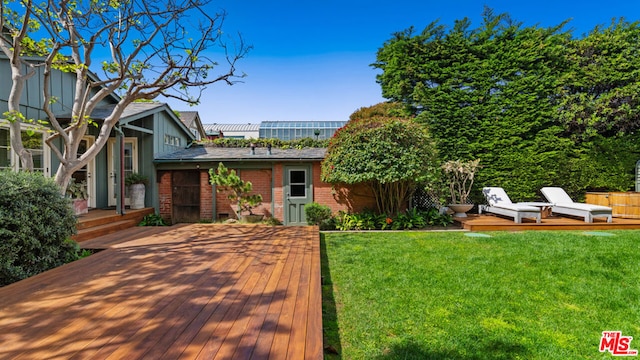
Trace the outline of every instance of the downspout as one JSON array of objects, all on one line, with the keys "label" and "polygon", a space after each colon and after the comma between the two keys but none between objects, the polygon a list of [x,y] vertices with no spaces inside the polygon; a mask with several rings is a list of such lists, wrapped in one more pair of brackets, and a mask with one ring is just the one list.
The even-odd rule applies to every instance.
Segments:
[{"label": "downspout", "polygon": [[211,184],[212,190],[212,218],[213,222],[217,221],[218,220],[217,215],[217,191],[216,184],[214,183]]},{"label": "downspout", "polygon": [[274,182],[275,173],[274,164],[275,163],[271,162],[271,177],[270,181],[271,195],[271,213],[273,218],[275,215],[275,191],[274,186],[275,180]]},{"label": "downspout", "polygon": [[125,215],[125,196],[124,198],[125,190],[124,179],[125,175],[124,162],[124,134],[120,127],[115,124],[114,129],[116,132],[116,143],[119,150],[118,161],[118,169],[117,176],[113,178],[115,178],[117,186],[116,187],[116,213],[121,215]]}]

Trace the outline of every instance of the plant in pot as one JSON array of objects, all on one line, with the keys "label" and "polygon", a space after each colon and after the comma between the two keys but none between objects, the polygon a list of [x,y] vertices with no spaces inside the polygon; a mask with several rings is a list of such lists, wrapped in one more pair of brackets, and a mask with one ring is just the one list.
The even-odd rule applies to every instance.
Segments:
[{"label": "plant in pot", "polygon": [[87,182],[85,181],[78,182],[74,179],[72,179],[67,188],[66,193],[67,196],[72,199],[72,204],[75,214],[78,215],[88,213],[88,199]]},{"label": "plant in pot", "polygon": [[135,172],[133,172],[125,177],[125,185],[129,188],[130,204],[130,209],[141,209],[145,207],[144,201],[145,199],[146,186],[148,183],[148,178],[145,176]]},{"label": "plant in pot", "polygon": [[[243,181],[237,174],[235,170],[228,169],[221,163],[219,163],[217,170],[209,169],[210,182],[216,185],[216,192],[228,192],[227,197],[236,207],[234,210],[238,219],[245,222],[258,222],[262,220],[265,215],[257,214],[253,214],[253,209],[261,204],[263,199],[260,194],[251,194],[252,190],[252,183],[248,181]],[[248,213],[243,215],[244,212]]]},{"label": "plant in pot", "polygon": [[472,188],[475,173],[479,167],[480,159],[466,161],[456,160],[448,161],[442,165],[442,168],[449,181],[449,187],[451,199],[451,203],[447,206],[454,212],[454,216],[459,217],[467,217],[466,212],[472,209],[474,204],[467,201]]}]

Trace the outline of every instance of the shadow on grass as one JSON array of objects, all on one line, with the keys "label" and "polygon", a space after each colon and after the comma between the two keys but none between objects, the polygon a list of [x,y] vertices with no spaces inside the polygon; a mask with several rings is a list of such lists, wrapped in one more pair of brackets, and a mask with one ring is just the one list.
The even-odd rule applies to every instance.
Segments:
[{"label": "shadow on grass", "polygon": [[325,359],[342,359],[341,355],[342,351],[339,332],[339,327],[337,317],[337,313],[333,287],[327,253],[325,235],[321,233],[320,236],[321,272],[322,280],[322,307],[323,329],[323,342]]},{"label": "shadow on grass", "polygon": [[494,341],[490,342],[485,345],[468,349],[462,353],[454,348],[452,349],[429,349],[426,344],[413,340],[410,340],[395,344],[383,351],[383,354],[374,358],[377,360],[402,359],[429,360],[455,359],[474,360],[504,360],[520,358],[528,358],[532,355],[525,347],[519,344],[508,343],[500,341]]}]

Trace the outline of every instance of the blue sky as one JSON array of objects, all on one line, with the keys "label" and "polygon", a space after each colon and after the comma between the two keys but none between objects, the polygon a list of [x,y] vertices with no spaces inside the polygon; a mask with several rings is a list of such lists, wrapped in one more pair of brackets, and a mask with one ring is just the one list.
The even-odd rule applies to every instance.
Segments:
[{"label": "blue sky", "polygon": [[375,59],[376,52],[393,33],[413,26],[419,30],[434,20],[451,27],[454,20],[469,17],[474,28],[480,25],[483,9],[486,4],[497,13],[509,13],[512,18],[527,25],[553,26],[571,18],[568,26],[577,38],[598,25],[609,25],[612,18],[623,17],[631,22],[640,19],[640,3],[634,0],[582,1],[543,0],[533,1],[507,0],[484,1],[462,0],[400,0],[390,1],[334,0],[316,1],[212,0],[211,10],[226,9],[227,15],[223,30],[230,35],[240,32],[246,43],[255,46],[247,57],[237,64],[238,70],[247,74],[242,83],[230,86],[220,83],[206,89],[200,105],[193,107],[180,103],[168,102],[175,110],[197,110],[205,124],[220,123],[258,123],[262,121],[287,121],[348,120],[349,115],[359,108],[384,101],[375,78],[377,71],[369,66]]}]

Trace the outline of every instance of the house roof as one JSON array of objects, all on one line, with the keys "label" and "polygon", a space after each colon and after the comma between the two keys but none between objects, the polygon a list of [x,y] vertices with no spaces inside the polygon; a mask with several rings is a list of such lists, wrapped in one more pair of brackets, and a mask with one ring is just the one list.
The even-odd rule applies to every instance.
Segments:
[{"label": "house roof", "polygon": [[253,131],[257,132],[260,128],[260,124],[217,124],[203,124],[204,128],[207,133],[220,131],[225,132],[246,132]]},{"label": "house roof", "polygon": [[189,128],[191,128],[198,116],[198,112],[196,111],[179,111],[180,116],[180,120]]},{"label": "house roof", "polygon": [[[194,135],[186,126],[182,121],[180,121],[167,104],[163,103],[149,102],[135,102],[128,105],[124,110],[120,118],[119,125],[124,126],[141,118],[157,112],[164,111],[173,119],[178,126],[182,128],[185,133],[192,139],[194,139]],[[102,121],[111,114],[116,104],[112,104],[110,105],[97,106],[92,112],[91,117],[93,120]],[[65,113],[56,116],[61,120],[70,120],[71,116],[71,113]]]},{"label": "house roof", "polygon": [[[161,103],[131,103],[126,107],[121,116],[121,119],[129,118],[160,107],[165,106],[165,104]],[[111,114],[113,110],[116,105],[112,104],[108,105],[97,106],[92,112],[91,117],[95,120],[103,120]],[[71,119],[71,112],[66,113],[57,115],[58,118],[63,119]]]},{"label": "house roof", "polygon": [[317,161],[324,159],[326,152],[326,148],[283,149],[276,148],[272,148],[270,156],[267,152],[267,148],[261,147],[257,147],[253,156],[249,148],[228,148],[208,146],[192,146],[192,147],[157,157],[154,162],[159,163],[197,162],[214,161],[226,161],[230,162],[239,161]]}]

